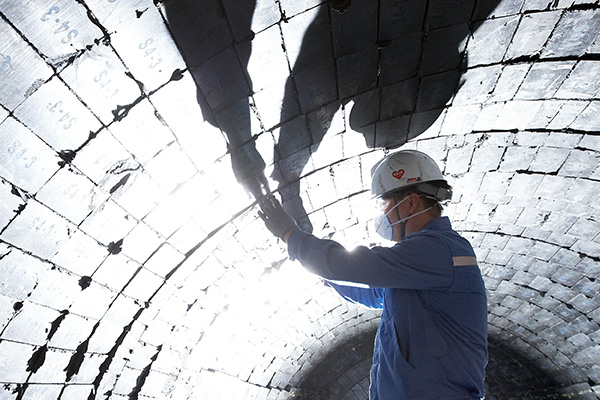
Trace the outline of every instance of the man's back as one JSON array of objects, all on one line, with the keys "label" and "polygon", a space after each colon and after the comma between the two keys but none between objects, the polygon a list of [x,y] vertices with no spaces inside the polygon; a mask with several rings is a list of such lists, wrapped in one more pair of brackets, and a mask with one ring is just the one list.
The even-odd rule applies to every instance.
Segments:
[{"label": "man's back", "polygon": [[[382,321],[376,338],[371,393],[371,399],[476,399],[484,396],[483,384],[485,367],[487,360],[487,303],[483,281],[470,244],[440,219],[415,234],[409,236],[404,240],[425,242],[415,246],[426,248],[432,241],[432,236],[443,239],[450,251],[450,256],[437,262],[452,264],[453,278],[447,287],[438,287],[413,289],[407,288],[385,288]],[[400,243],[390,250],[397,250],[400,256],[404,247]],[[431,252],[446,253],[434,248],[430,248]],[[440,270],[446,268],[440,264]]]}]

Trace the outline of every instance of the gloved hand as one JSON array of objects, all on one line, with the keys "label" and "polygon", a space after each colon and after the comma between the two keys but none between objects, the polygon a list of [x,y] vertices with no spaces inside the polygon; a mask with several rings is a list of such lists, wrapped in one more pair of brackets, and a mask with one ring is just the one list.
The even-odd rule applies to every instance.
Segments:
[{"label": "gloved hand", "polygon": [[295,221],[284,209],[279,201],[272,195],[258,197],[258,203],[262,211],[257,212],[264,222],[268,230],[277,237],[285,241],[284,236],[298,227]]}]

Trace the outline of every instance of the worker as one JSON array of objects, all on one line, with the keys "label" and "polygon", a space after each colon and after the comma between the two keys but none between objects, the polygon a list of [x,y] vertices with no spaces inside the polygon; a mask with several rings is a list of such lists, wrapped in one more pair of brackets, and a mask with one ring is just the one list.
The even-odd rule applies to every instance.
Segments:
[{"label": "worker", "polygon": [[448,217],[442,216],[442,202],[451,199],[452,191],[436,163],[426,154],[413,150],[402,150],[389,155],[376,164],[371,171],[372,184],[371,191],[381,207],[381,216],[375,219],[376,231],[387,239],[396,241],[392,247],[357,247],[350,252],[333,240],[321,239],[300,230],[273,195],[259,198],[260,215],[271,232],[286,242],[290,259],[300,261],[305,268],[321,277],[345,299],[369,307],[383,310],[375,340],[370,387],[370,400],[470,400],[484,398],[484,379],[487,360],[487,302],[484,284],[472,246],[452,228]]}]

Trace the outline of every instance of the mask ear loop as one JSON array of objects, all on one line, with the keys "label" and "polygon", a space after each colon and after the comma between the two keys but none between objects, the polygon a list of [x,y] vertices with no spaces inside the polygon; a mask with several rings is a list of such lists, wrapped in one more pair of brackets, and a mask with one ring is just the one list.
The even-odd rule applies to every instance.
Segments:
[{"label": "mask ear loop", "polygon": [[[401,219],[400,215],[399,214],[398,208],[396,208],[397,218],[400,223],[400,240],[401,240],[405,237],[406,233],[406,225],[408,220],[411,216],[410,212],[406,219]],[[408,195],[406,198],[401,201],[408,199]]]},{"label": "mask ear loop", "polygon": [[[436,200],[436,204],[415,214],[410,213],[406,218],[400,219],[399,213],[396,208],[397,215],[399,220],[391,224],[391,226],[398,224],[400,224],[400,241],[405,237],[406,229],[406,225],[408,220],[416,216],[426,212],[430,210],[440,203],[438,199],[430,196],[424,196],[424,197]],[[407,197],[395,206],[396,207],[400,204],[409,197]]]},{"label": "mask ear loop", "polygon": [[[394,224],[390,224],[392,227],[399,222],[400,224],[400,240],[404,239],[406,227],[406,220],[402,220],[399,214],[398,208],[396,206],[395,210],[397,215],[397,220]],[[402,203],[404,200],[408,199],[408,195],[406,198],[401,201],[398,205]]]},{"label": "mask ear loop", "polygon": [[411,217],[410,216],[405,220],[400,223],[400,240],[404,239],[404,238],[406,235],[406,229],[407,219]]},{"label": "mask ear loop", "polygon": [[398,207],[402,203],[410,197],[408,195],[394,206],[397,216],[397,221],[389,225],[393,227],[395,225],[399,223],[400,225],[400,241],[404,238],[406,230],[406,224],[408,219],[410,219],[411,215],[411,214],[406,218],[402,219],[399,214]]}]

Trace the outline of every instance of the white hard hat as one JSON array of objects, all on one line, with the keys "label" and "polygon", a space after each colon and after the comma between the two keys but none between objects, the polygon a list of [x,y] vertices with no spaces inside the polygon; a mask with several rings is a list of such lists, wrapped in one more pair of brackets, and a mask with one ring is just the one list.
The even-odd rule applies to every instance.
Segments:
[{"label": "white hard hat", "polygon": [[381,197],[392,192],[414,185],[419,184],[418,190],[432,196],[441,201],[450,199],[452,193],[450,189],[437,186],[438,185],[421,185],[424,183],[436,181],[442,181],[448,186],[438,166],[432,158],[426,154],[415,150],[402,150],[387,156],[372,167],[371,172],[371,192],[374,197]]}]

